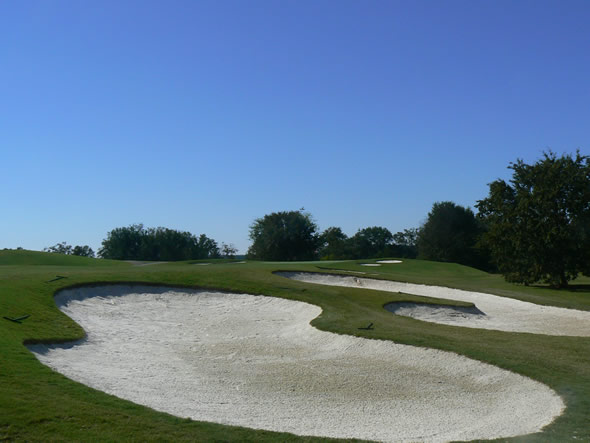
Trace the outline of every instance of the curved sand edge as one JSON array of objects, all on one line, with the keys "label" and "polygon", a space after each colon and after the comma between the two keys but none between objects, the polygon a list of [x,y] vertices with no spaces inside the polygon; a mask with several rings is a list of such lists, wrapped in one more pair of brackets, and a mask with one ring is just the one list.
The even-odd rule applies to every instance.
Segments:
[{"label": "curved sand edge", "polygon": [[149,407],[183,417],[249,427],[318,436],[373,439],[385,441],[442,441],[499,438],[537,432],[562,412],[564,405],[560,397],[545,385],[514,373],[451,353],[324,332],[311,327],[309,321],[321,314],[321,309],[310,304],[271,297],[136,286],[107,286],[63,291],[55,298],[60,309],[84,327],[89,337],[76,345],[54,346],[35,345],[29,347],[42,362],[76,381]]},{"label": "curved sand edge", "polygon": [[455,326],[516,332],[525,332],[539,334],[563,336],[590,336],[590,312],[549,306],[544,306],[505,297],[450,288],[341,275],[299,272],[278,272],[277,275],[305,282],[332,286],[353,287],[410,294],[473,303],[485,315],[467,316],[440,315],[440,311],[436,312],[424,307],[404,311],[402,315],[410,316],[420,320]]},{"label": "curved sand edge", "polygon": [[458,321],[468,319],[472,321],[476,321],[480,320],[485,321],[485,314],[475,306],[468,307],[462,306],[452,306],[424,303],[402,302],[394,302],[384,305],[385,309],[397,315],[410,317],[427,321],[438,322],[453,320]]}]

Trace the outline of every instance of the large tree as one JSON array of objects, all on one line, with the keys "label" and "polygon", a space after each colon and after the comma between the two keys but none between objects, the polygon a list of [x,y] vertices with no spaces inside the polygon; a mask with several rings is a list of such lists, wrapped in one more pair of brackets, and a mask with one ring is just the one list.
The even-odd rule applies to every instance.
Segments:
[{"label": "large tree", "polygon": [[387,228],[375,226],[358,230],[356,234],[350,238],[355,258],[368,258],[383,257],[389,255],[389,247],[392,245],[393,237],[392,233]]},{"label": "large tree", "polygon": [[222,256],[227,259],[234,259],[236,254],[238,250],[233,243],[227,244],[223,242],[222,242],[220,250],[221,257]]},{"label": "large tree", "polygon": [[482,226],[478,221],[470,208],[466,208],[449,201],[434,203],[426,221],[420,229],[417,237],[418,258],[428,260],[458,263],[471,266],[482,267],[482,259],[476,246],[482,231]]},{"label": "large tree", "polygon": [[350,240],[340,227],[329,227],[320,234],[319,241],[319,255],[321,259],[331,260],[336,259],[343,259],[352,258],[352,251],[350,245]]},{"label": "large tree", "polygon": [[412,228],[393,234],[393,244],[390,248],[390,255],[395,257],[416,258],[418,253],[417,250],[418,229]]},{"label": "large tree", "polygon": [[255,259],[275,261],[280,260],[290,261],[299,260],[307,260],[316,258],[319,244],[318,228],[309,213],[300,210],[294,211],[275,212],[256,219],[250,227],[249,237],[253,242],[248,251],[248,256]]},{"label": "large tree", "polygon": [[72,255],[88,257],[94,258],[95,256],[94,250],[87,245],[80,246],[82,245],[76,245],[72,250]]},{"label": "large tree", "polygon": [[122,227],[116,228],[107,233],[107,238],[102,241],[102,247],[98,252],[100,257],[108,259],[123,260],[143,260],[146,253],[145,236],[145,230],[143,224],[134,224],[127,227]]},{"label": "large tree", "polygon": [[581,272],[586,274],[590,273],[590,157],[580,155],[579,150],[575,156],[565,155],[558,157],[552,152],[543,153],[543,158],[530,166],[521,159],[507,167],[513,171],[512,178],[508,184],[503,180],[496,180],[489,185],[489,196],[476,204],[487,226],[483,240],[499,270],[508,281],[528,284],[541,281],[556,287],[564,287]]}]

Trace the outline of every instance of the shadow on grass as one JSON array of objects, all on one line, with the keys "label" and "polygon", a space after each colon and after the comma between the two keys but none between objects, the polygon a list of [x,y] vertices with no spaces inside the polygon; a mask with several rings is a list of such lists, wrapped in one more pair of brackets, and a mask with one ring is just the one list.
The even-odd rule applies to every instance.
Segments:
[{"label": "shadow on grass", "polygon": [[588,293],[590,296],[590,284],[570,284],[564,288],[558,288],[552,287],[548,285],[531,285],[528,287],[537,288],[535,289],[556,290],[565,292]]}]

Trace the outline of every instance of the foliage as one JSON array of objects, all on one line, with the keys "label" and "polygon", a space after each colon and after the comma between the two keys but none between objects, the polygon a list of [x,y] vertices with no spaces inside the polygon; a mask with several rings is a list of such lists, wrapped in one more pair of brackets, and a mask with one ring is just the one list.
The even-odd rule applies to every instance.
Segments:
[{"label": "foliage", "polygon": [[230,243],[229,245],[225,243],[222,242],[220,251],[221,255],[225,258],[234,259],[236,254],[238,250],[235,246],[235,245]]},{"label": "foliage", "polygon": [[418,254],[417,243],[418,233],[418,229],[412,228],[393,234],[393,243],[390,248],[390,253],[386,255],[403,258],[416,258]]},{"label": "foliage", "polygon": [[321,259],[328,260],[352,258],[352,252],[349,239],[346,234],[345,235],[340,227],[329,227],[320,234],[319,239],[319,256]]},{"label": "foliage", "polygon": [[77,246],[73,247],[65,242],[63,242],[43,249],[45,252],[56,253],[67,255],[73,255],[93,258],[95,255],[94,251],[87,245],[81,246]]},{"label": "foliage", "polygon": [[387,228],[374,226],[358,230],[356,234],[350,239],[354,256],[356,258],[371,258],[387,256],[390,245],[391,246],[393,239],[393,235]]},{"label": "foliage", "polygon": [[273,212],[255,220],[251,226],[249,236],[253,242],[248,251],[248,257],[255,259],[277,261],[309,260],[316,257],[319,243],[318,229],[310,214],[301,210],[295,211]]},{"label": "foliage", "polygon": [[415,258],[417,254],[416,241],[418,229],[407,229],[392,235],[388,229],[383,227],[372,227],[361,229],[352,237],[347,237],[339,227],[329,227],[320,236],[319,258],[327,260],[339,259],[339,260],[384,257],[392,257]]},{"label": "foliage", "polygon": [[54,253],[58,253],[62,254],[69,255],[72,253],[72,246],[67,244],[66,242],[62,242],[52,246],[44,248],[44,251],[47,252]]},{"label": "foliage", "polygon": [[178,261],[182,260],[212,258],[219,257],[219,250],[215,241],[202,234],[198,238],[189,232],[183,232],[162,227],[154,228],[146,228],[141,224],[135,224],[128,227],[115,228],[107,234],[107,238],[103,240],[99,255],[104,258],[122,260]]},{"label": "foliage", "polygon": [[134,259],[141,260],[145,253],[145,245],[142,244],[146,233],[142,224],[135,224],[128,227],[115,228],[107,234],[107,238],[102,241],[102,247],[99,251],[99,255],[103,258],[122,260],[129,259]]},{"label": "foliage", "polygon": [[79,245],[74,247],[72,251],[72,255],[87,257],[94,257],[95,255],[94,251],[88,245],[80,246]]},{"label": "foliage", "polygon": [[[215,240],[209,238],[204,234],[200,234],[197,241],[196,250],[194,250],[191,259],[198,258],[219,258],[220,254],[218,246]],[[200,257],[195,257],[197,255]],[[183,233],[186,235],[187,233]]]},{"label": "foliage", "polygon": [[398,232],[393,235],[393,242],[398,245],[403,246],[415,246],[417,241],[418,229],[414,228],[406,229],[402,232]]},{"label": "foliage", "polygon": [[502,180],[497,180],[490,184],[488,197],[477,203],[481,218],[485,220],[488,229],[483,238],[483,242],[489,249],[495,263],[507,281],[527,284],[542,281],[556,287],[564,287],[580,273],[590,274],[590,157],[580,155],[579,150],[573,158],[570,154],[558,157],[551,151],[543,154],[543,158],[530,166],[520,159],[507,167],[514,172],[509,184]]},{"label": "foliage", "polygon": [[377,226],[360,229],[352,237],[348,237],[340,227],[333,226],[326,229],[321,234],[317,234],[317,226],[309,213],[304,213],[303,209],[298,211],[272,213],[256,220],[250,227],[250,237],[253,242],[248,251],[248,258],[274,261],[307,260],[318,258],[325,260],[337,260],[360,259],[393,256],[416,258],[416,245],[417,229],[407,229],[394,235],[386,228]]},{"label": "foliage", "polygon": [[483,226],[476,218],[472,210],[448,201],[434,203],[427,220],[420,229],[417,237],[418,257],[425,260],[452,262],[477,267],[485,267],[483,256],[477,248],[479,238],[483,231]]}]

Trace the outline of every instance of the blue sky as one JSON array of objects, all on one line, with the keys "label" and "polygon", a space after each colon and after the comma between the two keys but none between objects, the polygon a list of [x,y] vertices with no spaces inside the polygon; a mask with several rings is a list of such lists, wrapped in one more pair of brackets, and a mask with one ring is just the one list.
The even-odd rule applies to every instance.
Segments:
[{"label": "blue sky", "polygon": [[0,2],[0,186],[1,192],[0,247],[40,249],[62,241],[98,248],[110,229],[135,223],[185,230],[236,245],[244,253],[249,245],[248,228],[254,219],[271,212],[307,208],[322,229],[339,225],[349,236],[365,226],[385,226],[393,232],[421,225],[434,202],[448,200],[470,207],[487,195],[489,181],[509,177],[508,163],[520,158],[532,163],[545,151],[590,153],[590,2],[586,1],[219,1],[37,1],[7,0]]}]

